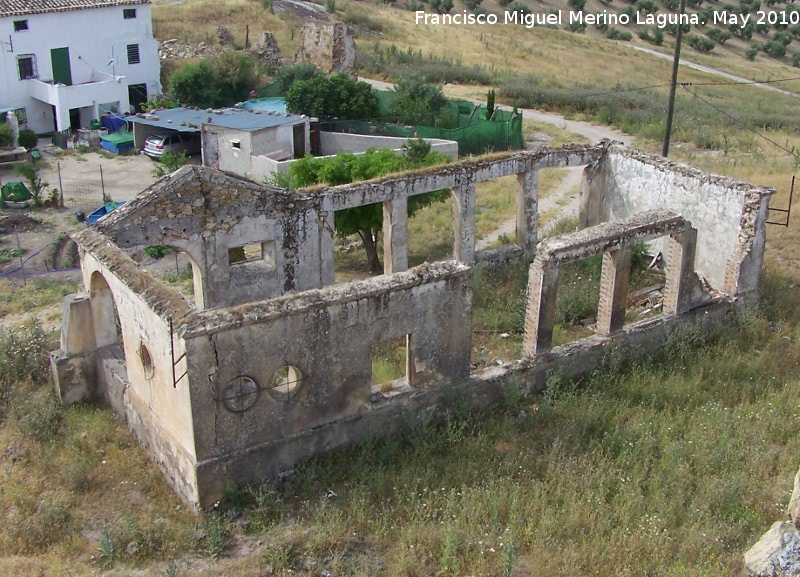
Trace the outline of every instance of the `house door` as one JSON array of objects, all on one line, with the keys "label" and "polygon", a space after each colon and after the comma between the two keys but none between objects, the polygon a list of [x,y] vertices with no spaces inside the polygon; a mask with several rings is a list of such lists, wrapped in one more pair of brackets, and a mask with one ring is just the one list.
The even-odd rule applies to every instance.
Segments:
[{"label": "house door", "polygon": [[66,47],[62,48],[51,49],[51,63],[53,74],[53,79],[54,83],[61,84],[69,86],[72,85],[71,69],[69,53],[69,49]]},{"label": "house door", "polygon": [[128,86],[129,100],[130,106],[134,113],[138,113],[143,112],[142,104],[146,102],[148,98],[147,93],[147,88],[146,84],[134,84]]},{"label": "house door", "polygon": [[293,155],[295,159],[303,158],[306,152],[305,147],[305,124],[300,124],[293,127],[293,134],[294,146]]}]

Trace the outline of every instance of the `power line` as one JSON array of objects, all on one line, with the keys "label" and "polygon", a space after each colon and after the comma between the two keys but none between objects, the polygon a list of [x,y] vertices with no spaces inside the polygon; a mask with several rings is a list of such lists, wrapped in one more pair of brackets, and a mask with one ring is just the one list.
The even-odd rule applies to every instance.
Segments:
[{"label": "power line", "polygon": [[721,82],[716,83],[712,82],[706,83],[695,83],[689,82],[680,84],[688,86],[720,86],[743,85],[749,85],[768,84],[793,81],[800,80],[800,77],[794,77],[792,78],[788,78],[768,80],[741,81]]},{"label": "power line", "polygon": [[682,83],[678,85],[695,97],[720,113],[743,127],[753,133],[787,153],[793,157],[798,159],[798,154],[794,151],[788,149],[752,128],[734,116],[723,110],[691,90]]}]

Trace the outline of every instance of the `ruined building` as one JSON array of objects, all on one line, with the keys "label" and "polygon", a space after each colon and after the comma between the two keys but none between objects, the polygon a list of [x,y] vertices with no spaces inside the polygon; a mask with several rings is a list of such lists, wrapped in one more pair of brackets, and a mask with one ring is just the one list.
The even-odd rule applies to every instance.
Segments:
[{"label": "ruined building", "polygon": [[[131,430],[183,499],[197,509],[219,500],[227,483],[255,483],[292,467],[298,460],[374,434],[391,434],[455,395],[485,403],[497,398],[501,380],[513,375],[540,384],[553,369],[572,376],[590,368],[611,342],[634,347],[659,342],[669,330],[689,319],[720,317],[740,300],[757,295],[765,240],[765,223],[771,191],[605,143],[490,156],[351,185],[288,191],[246,181],[209,168],[187,166],[148,189],[95,226],[77,234],[85,293],[71,295],[65,301],[61,349],[51,356],[56,391],[64,404],[104,397],[126,420]],[[481,262],[494,263],[531,255],[523,358],[484,370],[471,370],[472,267]],[[385,275],[345,284],[334,284],[334,215],[337,210],[374,203],[384,204]],[[596,335],[559,347],[552,347],[555,298],[562,264],[596,254],[604,254]],[[454,243],[451,259],[407,269],[407,201],[410,196],[441,189],[452,189]],[[584,165],[580,231],[538,242],[537,175],[541,168]],[[475,252],[476,182],[516,174],[516,245],[480,253]],[[625,325],[625,312],[632,245],[645,241],[657,243],[667,262],[662,315]],[[168,245],[187,254],[193,267],[194,303],[139,268],[125,251],[148,245]],[[403,337],[407,348],[405,377],[380,388],[372,382],[370,345]]]}]

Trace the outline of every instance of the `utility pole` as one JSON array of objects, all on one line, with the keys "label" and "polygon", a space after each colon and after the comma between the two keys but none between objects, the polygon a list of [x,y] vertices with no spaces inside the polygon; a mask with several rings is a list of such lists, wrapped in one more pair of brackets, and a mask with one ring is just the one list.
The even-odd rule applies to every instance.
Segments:
[{"label": "utility pole", "polygon": [[682,22],[685,12],[686,0],[681,0],[676,38],[676,43],[674,56],[667,114],[664,139],[662,150],[662,156],[667,157],[669,152],[669,148],[673,117],[674,113],[674,106],[677,83],[682,37]]}]

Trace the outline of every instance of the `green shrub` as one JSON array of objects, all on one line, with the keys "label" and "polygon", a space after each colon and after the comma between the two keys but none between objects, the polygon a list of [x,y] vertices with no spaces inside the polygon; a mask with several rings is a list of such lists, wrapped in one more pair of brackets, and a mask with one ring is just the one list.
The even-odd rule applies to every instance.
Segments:
[{"label": "green shrub", "polygon": [[762,49],[762,45],[758,42],[751,42],[745,52],[745,55],[748,60],[753,61],[757,55]]},{"label": "green shrub", "polygon": [[509,7],[512,12],[518,12],[523,15],[527,15],[532,13],[531,9],[526,5],[518,0],[515,0]]},{"label": "green shrub", "polygon": [[712,51],[716,45],[716,42],[710,38],[705,37],[693,34],[689,34],[686,38],[687,44],[696,50],[703,53],[708,53]]},{"label": "green shrub", "polygon": [[632,39],[632,34],[627,31],[622,31],[612,26],[606,33],[606,38],[614,40],[629,41]]},{"label": "green shrub", "polygon": [[786,55],[786,46],[780,42],[774,40],[767,43],[763,46],[762,50],[770,56],[776,58],[780,58]]},{"label": "green shrub", "polygon": [[14,142],[14,138],[13,129],[8,124],[2,123],[0,126],[0,147],[9,147],[13,146]]},{"label": "green shrub", "polygon": [[36,147],[38,143],[38,137],[35,132],[28,128],[22,128],[19,132],[18,141],[19,145],[29,150],[30,150]]},{"label": "green shrub", "polygon": [[800,67],[800,51],[795,51],[792,55],[792,66],[795,67]]},{"label": "green shrub", "polygon": [[153,166],[152,173],[155,178],[163,178],[163,177],[173,173],[188,162],[188,158],[185,153],[176,154],[172,152],[165,152],[159,159],[159,163]]},{"label": "green shrub", "polygon": [[162,258],[166,255],[172,251],[171,247],[164,245],[152,245],[154,246],[149,246],[144,249],[145,254],[151,258],[156,260]]}]

